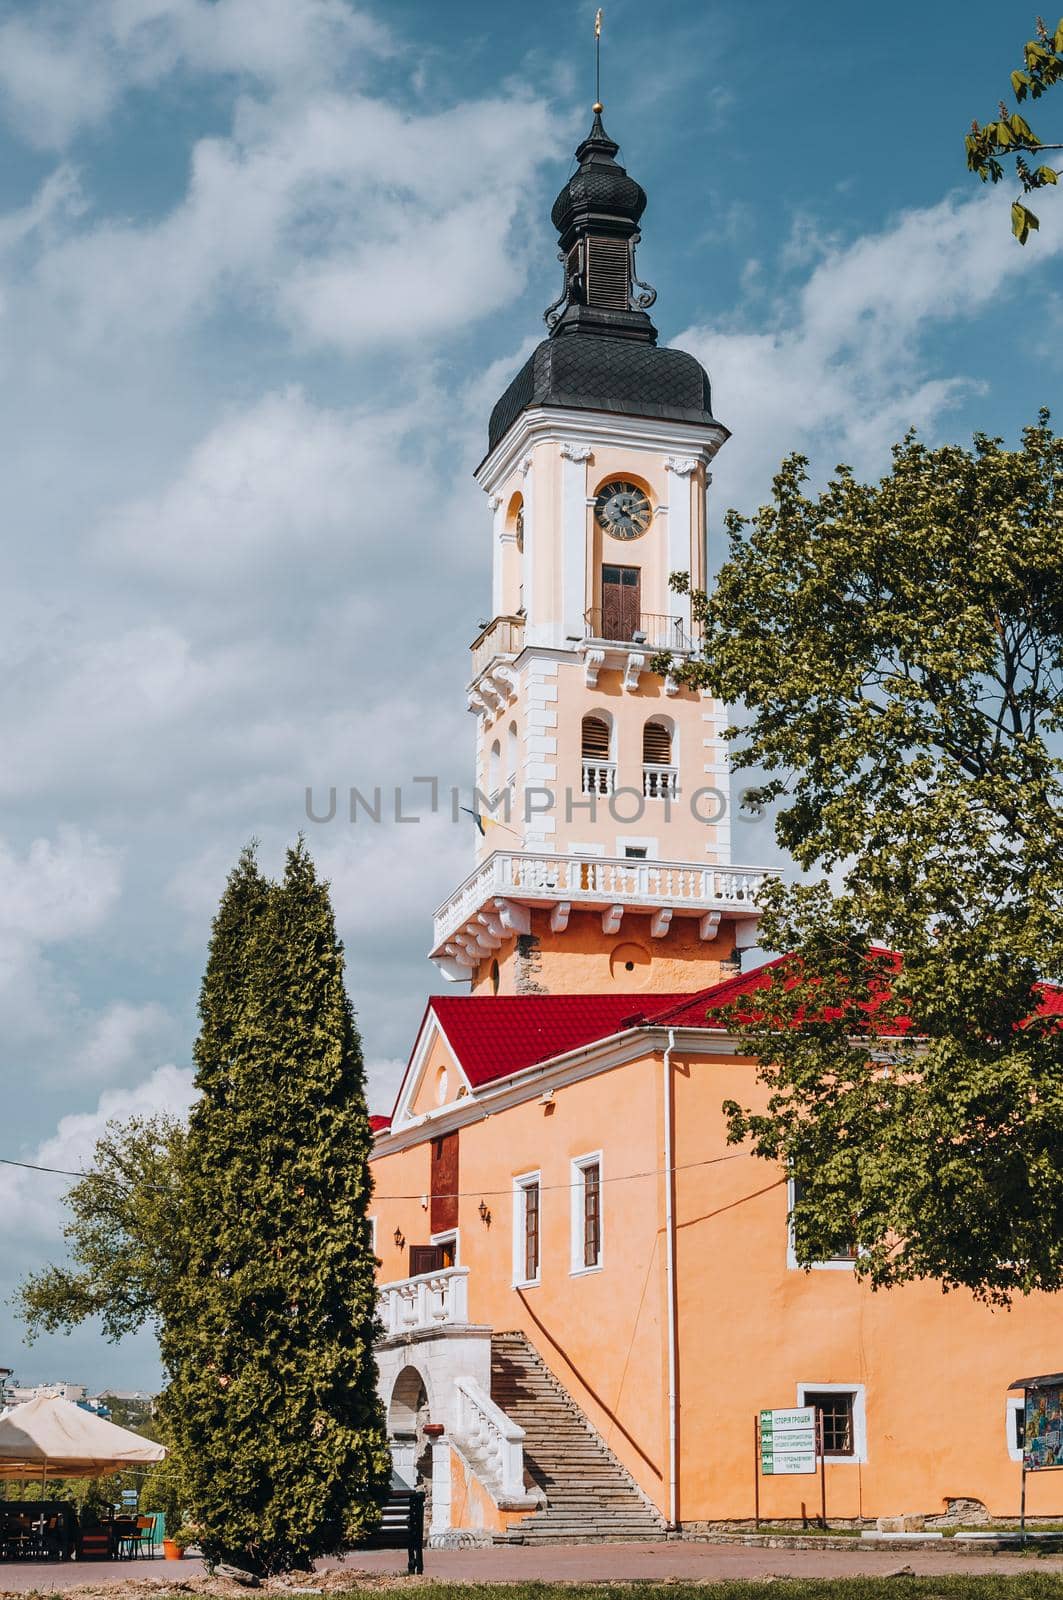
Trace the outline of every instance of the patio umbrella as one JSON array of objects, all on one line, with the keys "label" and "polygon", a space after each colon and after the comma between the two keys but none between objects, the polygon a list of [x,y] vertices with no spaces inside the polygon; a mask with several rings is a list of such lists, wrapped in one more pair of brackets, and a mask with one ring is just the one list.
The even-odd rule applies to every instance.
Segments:
[{"label": "patio umbrella", "polygon": [[59,1397],[41,1397],[19,1405],[0,1417],[0,1478],[95,1477],[161,1461],[167,1453],[162,1445],[114,1424]]}]

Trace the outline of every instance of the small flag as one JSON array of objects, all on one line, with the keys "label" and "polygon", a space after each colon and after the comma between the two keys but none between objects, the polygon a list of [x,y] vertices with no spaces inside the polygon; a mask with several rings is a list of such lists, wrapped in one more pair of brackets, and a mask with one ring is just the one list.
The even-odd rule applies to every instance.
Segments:
[{"label": "small flag", "polygon": [[602,17],[603,13],[602,8],[598,8],[596,13],[595,22],[595,37],[600,39],[602,26]]},{"label": "small flag", "polygon": [[486,816],[471,808],[463,806],[459,808],[471,816],[481,836],[486,837],[487,828],[496,828],[509,833],[515,837],[519,837],[516,831],[490,816]]}]

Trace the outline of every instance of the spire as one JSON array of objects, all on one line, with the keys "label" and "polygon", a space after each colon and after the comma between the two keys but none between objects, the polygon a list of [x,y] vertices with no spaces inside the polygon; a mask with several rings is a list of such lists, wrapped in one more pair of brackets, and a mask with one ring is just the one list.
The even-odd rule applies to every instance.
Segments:
[{"label": "spire", "polygon": [[656,344],[656,330],[646,312],[656,298],[655,292],[635,277],[635,248],[640,239],[639,223],[648,200],[644,190],[615,159],[620,147],[608,134],[602,120],[603,105],[596,101],[590,131],[576,149],[577,170],[559,193],[550,215],[559,235],[559,255],[565,267],[562,295],[544,314],[553,336],[580,331]]}]

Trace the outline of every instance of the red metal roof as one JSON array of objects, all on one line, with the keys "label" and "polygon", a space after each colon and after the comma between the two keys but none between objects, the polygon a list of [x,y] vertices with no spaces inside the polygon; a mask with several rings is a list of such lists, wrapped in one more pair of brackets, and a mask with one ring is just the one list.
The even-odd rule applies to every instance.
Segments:
[{"label": "red metal roof", "polygon": [[[694,992],[666,993],[430,996],[424,1017],[433,1012],[471,1086],[476,1089],[571,1051],[637,1027],[724,1028],[716,1013],[734,1001],[770,985],[770,973],[788,958],[780,957],[736,976]],[[1063,989],[1039,984],[1039,1013],[1063,1015]],[[883,1018],[878,1026],[881,1032],[905,1032],[912,1026],[907,1016]],[[858,1004],[871,1015],[880,1011],[886,992]],[[373,1131],[385,1131],[391,1124],[391,1116],[371,1116]]]}]

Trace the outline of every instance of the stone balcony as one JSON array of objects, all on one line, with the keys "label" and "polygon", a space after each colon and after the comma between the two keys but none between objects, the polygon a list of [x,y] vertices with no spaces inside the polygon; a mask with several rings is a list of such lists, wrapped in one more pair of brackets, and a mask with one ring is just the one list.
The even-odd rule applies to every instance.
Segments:
[{"label": "stone balcony", "polygon": [[723,916],[755,928],[757,916],[756,897],[765,881],[776,874],[754,868],[661,861],[569,856],[523,851],[494,851],[436,911],[431,957],[448,977],[464,978],[511,935],[530,932],[530,910],[535,907],[549,909],[553,929],[562,932],[573,909],[600,912],[605,933],[616,933],[627,910],[650,914],[650,936],[663,938],[674,916],[697,917],[702,939],[714,939]]},{"label": "stone balcony", "polygon": [[469,1327],[468,1308],[468,1286],[469,1268],[451,1267],[380,1285],[378,1293],[378,1310],[386,1338],[400,1338],[416,1332],[435,1331],[445,1327]]}]

